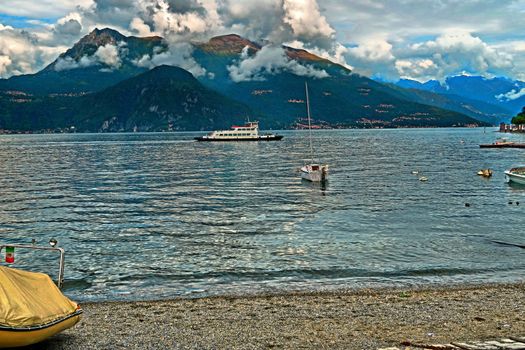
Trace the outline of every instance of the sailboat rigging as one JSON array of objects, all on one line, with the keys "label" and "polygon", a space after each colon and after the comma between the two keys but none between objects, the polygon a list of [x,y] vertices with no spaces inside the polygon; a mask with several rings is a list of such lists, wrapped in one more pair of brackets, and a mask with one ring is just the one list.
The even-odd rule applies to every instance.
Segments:
[{"label": "sailboat rigging", "polygon": [[308,181],[315,182],[323,182],[327,181],[328,175],[328,165],[315,162],[314,157],[314,152],[312,140],[311,121],[308,87],[305,81],[306,103],[308,120],[309,134],[310,158],[310,163],[305,165],[301,169],[301,178]]}]

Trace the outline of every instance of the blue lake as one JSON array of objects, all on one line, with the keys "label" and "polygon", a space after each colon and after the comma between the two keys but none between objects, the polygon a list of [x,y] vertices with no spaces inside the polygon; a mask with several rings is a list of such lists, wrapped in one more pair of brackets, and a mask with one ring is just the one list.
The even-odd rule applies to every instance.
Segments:
[{"label": "blue lake", "polygon": [[[525,164],[525,149],[479,149],[479,143],[491,143],[500,135],[492,129],[462,129],[324,130],[313,132],[313,141],[319,157],[331,166],[330,181],[323,187],[301,181],[298,171],[309,151],[307,131],[283,131],[284,139],[279,142],[253,143],[198,143],[191,139],[200,133],[19,135],[0,135],[0,243],[31,243],[32,238],[44,246],[52,236],[66,249],[65,294],[77,300],[127,300],[287,291],[327,290],[387,286],[523,281],[525,274],[525,249],[493,242],[525,244],[524,216],[525,206],[525,187],[512,186],[505,182],[503,171],[511,167]],[[15,267],[44,271],[56,276],[57,256],[17,250]],[[487,180],[476,175],[481,168],[493,168],[494,176]],[[419,182],[415,169],[428,178],[428,182]],[[511,139],[525,142],[525,135],[509,135]]]}]

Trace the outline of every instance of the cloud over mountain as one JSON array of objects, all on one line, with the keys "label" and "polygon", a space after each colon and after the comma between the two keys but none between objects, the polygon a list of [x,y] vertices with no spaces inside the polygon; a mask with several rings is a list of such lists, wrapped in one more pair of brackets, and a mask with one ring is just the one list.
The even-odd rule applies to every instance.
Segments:
[{"label": "cloud over mountain", "polygon": [[286,71],[301,76],[308,76],[318,78],[324,78],[329,76],[327,72],[323,70],[317,69],[310,65],[305,65],[301,64],[295,60],[290,59],[283,48],[279,46],[269,45],[265,46],[253,56],[248,56],[248,47],[244,48],[238,63],[227,67],[230,73],[230,77],[234,82],[247,81],[262,81],[266,80],[264,74],[277,74]]},{"label": "cloud over mountain", "polygon": [[138,59],[133,61],[134,64],[140,67],[152,68],[163,65],[170,65],[182,68],[192,73],[196,78],[206,74],[206,70],[198,64],[192,56],[193,46],[188,43],[176,43],[170,43],[167,50],[158,48],[153,54],[147,54]]},{"label": "cloud over mountain", "polygon": [[[504,75],[513,78],[525,78],[524,38],[519,33],[525,32],[525,24],[522,19],[525,8],[525,0],[431,0],[423,2],[416,0],[341,1],[335,0],[149,0],[79,0],[73,1],[55,0],[14,0],[0,6],[0,13],[33,18],[26,28],[8,28],[5,21],[0,28],[0,40],[9,41],[28,52],[28,58],[17,55],[17,49],[0,47],[0,76],[5,77],[15,74],[34,72],[52,60],[52,56],[71,45],[94,28],[112,27],[127,35],[149,36],[154,35],[162,36],[173,46],[178,43],[193,41],[204,41],[215,35],[234,33],[263,44],[272,43],[307,49],[321,56],[354,68],[357,73],[393,80],[403,77],[421,80],[432,78],[442,80],[447,76],[466,72],[488,76]],[[181,57],[173,48],[156,60],[166,62],[181,62]],[[191,65],[191,59],[183,49],[184,64]],[[279,64],[279,55],[275,55],[275,65]],[[38,21],[55,16],[55,20]],[[170,53],[176,57],[167,58]]]},{"label": "cloud over mountain", "polygon": [[519,97],[525,96],[525,88],[521,88],[523,89],[514,89],[504,94],[500,94],[496,96],[495,97],[500,100],[507,101],[515,100],[521,98]]},{"label": "cloud over mountain", "polygon": [[[457,74],[458,70],[473,75],[484,75],[488,73],[495,74],[502,74],[505,70],[513,68],[512,56],[504,52],[500,52],[492,48],[484,42],[478,37],[473,36],[469,33],[449,33],[432,40],[410,46],[405,55],[408,56],[404,61],[406,65],[400,65],[396,67],[400,76],[405,77],[409,74],[412,78],[431,77],[445,78],[447,76]],[[422,57],[428,57],[427,59],[421,60]]]}]

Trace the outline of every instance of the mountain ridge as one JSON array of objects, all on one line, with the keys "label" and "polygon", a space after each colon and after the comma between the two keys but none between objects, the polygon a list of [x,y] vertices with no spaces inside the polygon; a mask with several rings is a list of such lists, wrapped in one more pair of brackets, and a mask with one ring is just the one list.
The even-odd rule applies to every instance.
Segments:
[{"label": "mountain ridge", "polygon": [[[459,75],[447,77],[443,83],[435,80],[430,80],[423,83],[414,80],[406,79],[401,79],[395,84],[401,87],[431,92],[446,96],[456,95],[470,101],[480,101],[484,103],[501,109],[507,111],[507,116],[501,120],[509,121],[511,117],[520,111],[525,104],[525,82],[510,79],[506,77],[499,77],[487,78],[480,76]],[[519,96],[520,91],[524,92]]]},{"label": "mountain ridge", "polygon": [[[310,81],[312,97],[318,99],[313,106],[314,116],[326,127],[407,127],[488,125],[465,115],[462,110],[452,111],[424,103],[426,98],[419,97],[409,90],[392,87],[352,73],[347,68],[304,50],[272,45],[279,61],[271,66],[250,64],[251,71],[243,71],[242,61],[268,59],[257,55],[263,50],[263,46],[234,34],[213,37],[204,44],[194,44],[191,58],[206,74],[196,75],[200,91],[206,89],[206,97],[216,92],[228,106],[236,105],[245,113],[249,113],[264,121],[267,128],[292,128],[299,124],[304,115],[304,82]],[[148,66],[137,63],[144,59],[152,60],[155,55],[167,55],[171,53],[168,43],[160,37],[127,37],[112,29],[95,30],[80,40],[45,69],[32,75],[14,77],[0,82],[0,101],[14,128],[13,120],[19,120],[18,124],[30,129],[30,122],[34,122],[34,128],[43,126],[63,128],[72,125],[81,128],[87,117],[93,118],[90,106],[102,101],[99,105],[118,114],[104,95],[117,89],[122,96],[127,88],[130,95],[136,94],[132,79],[149,72]],[[135,110],[122,106],[131,116],[141,116],[149,122],[142,126],[144,130],[167,130],[167,123],[157,125],[148,109],[152,106],[148,96],[137,96],[141,103],[133,103]],[[188,122],[190,116],[185,114],[180,118],[172,120],[170,129],[186,130],[228,126],[229,119],[215,114],[207,127],[199,122],[194,125]],[[121,114],[114,130],[129,131],[135,127]],[[178,100],[166,105],[175,110],[186,101],[182,95],[174,94]],[[15,99],[9,94],[17,91],[26,95],[25,99]],[[233,69],[243,78],[236,82],[232,77]],[[85,130],[96,130],[100,119]],[[36,106],[49,109],[47,113],[38,112]],[[65,69],[55,69],[62,59]],[[228,112],[235,116],[235,109],[228,107]],[[156,96],[164,95],[163,91],[155,90]],[[55,112],[56,123],[49,122]],[[69,111],[72,116],[65,116],[64,109]],[[104,114],[101,106],[97,112]],[[31,113],[42,116],[37,119]],[[50,106],[45,108],[44,100]]]}]

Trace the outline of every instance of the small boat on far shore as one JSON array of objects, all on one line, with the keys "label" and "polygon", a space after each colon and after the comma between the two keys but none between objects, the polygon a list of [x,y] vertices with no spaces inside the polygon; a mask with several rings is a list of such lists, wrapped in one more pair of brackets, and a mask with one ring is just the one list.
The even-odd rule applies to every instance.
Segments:
[{"label": "small boat on far shore", "polygon": [[495,143],[489,144],[480,144],[479,147],[482,148],[525,148],[525,143],[520,143],[509,141],[505,139],[499,139],[494,142]]},{"label": "small boat on far shore", "polygon": [[208,134],[204,136],[195,137],[194,139],[198,141],[220,141],[225,142],[246,141],[277,141],[282,139],[284,137],[282,135],[270,134],[259,135],[259,122],[249,122],[242,126],[232,126],[230,130],[221,130],[213,131]]},{"label": "small boat on far shore", "polygon": [[525,185],[525,167],[518,167],[510,169],[504,172],[506,177],[509,182],[514,182],[523,185]]}]

